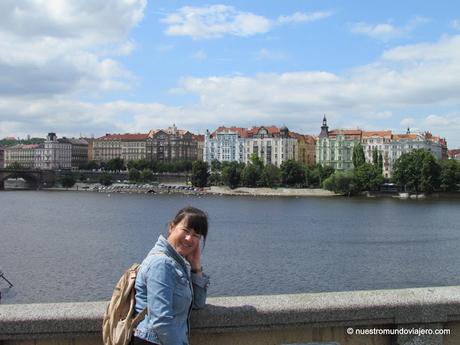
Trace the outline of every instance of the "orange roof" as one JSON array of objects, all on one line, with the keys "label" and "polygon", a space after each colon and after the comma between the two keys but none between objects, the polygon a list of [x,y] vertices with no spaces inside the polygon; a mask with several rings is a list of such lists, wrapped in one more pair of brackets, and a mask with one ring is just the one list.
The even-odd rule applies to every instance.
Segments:
[{"label": "orange roof", "polygon": [[390,137],[390,139],[392,135],[392,131],[391,130],[387,130],[385,131],[364,131],[362,132],[362,136],[366,138],[369,137]]},{"label": "orange roof", "polygon": [[205,140],[205,136],[203,135],[192,135],[192,139],[199,142],[204,142]]},{"label": "orange roof", "polygon": [[361,138],[362,134],[362,130],[355,130],[351,129],[351,130],[344,129],[340,129],[338,130],[333,130],[328,132],[328,136],[330,137],[334,137],[338,135],[339,134],[344,135],[348,138],[357,137],[357,138]]},{"label": "orange roof", "polygon": [[233,127],[227,127],[221,126],[215,130],[211,135],[211,137],[215,137],[217,133],[224,132],[234,132],[238,133],[239,136],[244,138],[248,137],[248,130],[245,128],[237,127],[231,126]]},{"label": "orange roof", "polygon": [[409,134],[397,134],[393,135],[393,139],[395,140],[406,139],[411,139],[413,140],[417,138],[417,134],[411,133]]},{"label": "orange roof", "polygon": [[135,134],[131,134],[127,133],[125,134],[107,134],[104,136],[97,139],[98,140],[106,141],[117,140],[127,140],[125,141],[134,140],[145,140],[148,138],[148,134],[141,134],[139,133]]}]

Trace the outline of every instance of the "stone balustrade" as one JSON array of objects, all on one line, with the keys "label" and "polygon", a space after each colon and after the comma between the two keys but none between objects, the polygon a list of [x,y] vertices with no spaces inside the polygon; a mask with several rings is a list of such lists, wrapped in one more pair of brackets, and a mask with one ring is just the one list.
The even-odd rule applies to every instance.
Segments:
[{"label": "stone balustrade", "polygon": [[[386,344],[409,345],[460,345],[460,286],[445,287],[301,294],[209,298],[207,308],[192,313],[191,328],[191,345],[301,345],[305,344],[344,345],[382,345]],[[43,345],[47,344],[100,345],[102,316],[107,302],[86,302],[81,303],[31,304],[0,305],[0,345]]]}]

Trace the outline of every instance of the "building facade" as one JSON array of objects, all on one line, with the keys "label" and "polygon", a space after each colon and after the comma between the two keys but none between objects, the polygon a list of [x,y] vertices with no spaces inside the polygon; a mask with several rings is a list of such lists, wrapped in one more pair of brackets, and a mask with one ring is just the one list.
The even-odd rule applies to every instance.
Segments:
[{"label": "building facade", "polygon": [[361,142],[362,136],[362,130],[335,130],[329,131],[326,117],[324,116],[320,134],[319,134],[316,147],[316,159],[317,163],[326,166],[330,166],[339,171],[344,171],[351,170],[354,168],[352,160],[354,146]]},{"label": "building facade", "polygon": [[105,136],[95,139],[92,144],[93,149],[93,153],[92,155],[95,161],[104,162],[117,158],[123,159],[124,163],[134,160],[147,159],[147,144],[148,134],[106,134]]},{"label": "building facade", "polygon": [[67,138],[63,138],[58,140],[62,143],[69,143],[71,146],[71,165],[72,169],[78,169],[85,166],[88,162],[88,142],[84,139]]},{"label": "building facade", "polygon": [[163,130],[151,130],[148,135],[147,144],[147,158],[151,161],[179,161],[177,160],[192,161],[197,160],[198,154],[198,142],[194,139],[194,135],[190,131],[177,129],[178,128],[174,125]]},{"label": "building facade", "polygon": [[35,167],[35,161],[36,149],[38,149],[39,145],[35,144],[32,145],[18,144],[13,146],[7,147],[5,148],[4,159],[4,166],[7,167],[11,166],[14,163],[16,163],[23,167],[27,169],[31,169]]},{"label": "building facade", "polygon": [[48,170],[71,169],[72,153],[72,146],[67,139],[58,139],[55,133],[48,133],[46,141],[38,147],[35,151],[35,159],[34,167],[38,169]]},{"label": "building facade", "polygon": [[5,156],[4,147],[0,145],[0,169],[2,169],[6,166],[4,166]]},{"label": "building facade", "polygon": [[394,134],[390,131],[333,130],[329,132],[326,117],[324,117],[320,135],[319,135],[316,149],[317,161],[319,164],[332,166],[337,170],[354,170],[352,162],[353,147],[358,143],[362,144],[367,162],[373,163],[373,153],[375,149],[378,154],[382,154],[383,162],[382,173],[385,178],[391,178],[393,168],[396,161],[402,154],[407,153],[415,149],[424,149],[430,151],[436,159],[445,159],[447,148],[447,144],[445,140],[435,136],[428,132],[422,133],[412,133],[408,130],[406,134]]},{"label": "building facade", "polygon": [[212,133],[207,130],[205,135],[204,150],[203,156],[205,161],[209,163],[216,159],[221,162],[230,161],[236,161],[242,163],[246,161],[246,152],[245,139],[247,136],[247,130],[239,127],[220,127]]},{"label": "building facade", "polygon": [[293,137],[297,138],[298,150],[297,148],[298,154],[296,160],[303,164],[307,166],[314,166],[316,163],[316,140],[318,139],[313,136],[308,135],[304,135],[296,133],[292,133]]},{"label": "building facade", "polygon": [[274,126],[263,127],[253,127],[248,129],[239,127],[220,127],[211,134],[208,130],[205,135],[204,156],[204,161],[209,162],[216,160],[221,162],[230,161],[236,161],[242,163],[246,163],[250,162],[251,155],[256,154],[264,164],[271,164],[279,167],[285,160],[294,160],[298,159],[298,141],[296,136],[289,131],[287,127],[278,128]]}]

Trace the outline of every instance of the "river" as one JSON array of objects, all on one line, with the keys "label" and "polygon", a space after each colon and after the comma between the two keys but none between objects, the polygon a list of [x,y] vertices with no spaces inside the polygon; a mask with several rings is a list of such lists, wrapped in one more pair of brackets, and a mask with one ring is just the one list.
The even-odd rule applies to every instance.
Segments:
[{"label": "river", "polygon": [[181,207],[191,205],[204,209],[210,217],[210,231],[203,255],[203,267],[211,277],[210,296],[248,295],[417,287],[432,286],[460,285],[460,200],[399,200],[388,198],[332,198],[246,197],[116,194],[88,192],[4,191],[0,194],[0,269],[15,286],[10,289],[0,280],[1,303],[26,303],[107,300],[122,272],[134,262],[141,261],[161,233],[166,233],[167,223]]}]

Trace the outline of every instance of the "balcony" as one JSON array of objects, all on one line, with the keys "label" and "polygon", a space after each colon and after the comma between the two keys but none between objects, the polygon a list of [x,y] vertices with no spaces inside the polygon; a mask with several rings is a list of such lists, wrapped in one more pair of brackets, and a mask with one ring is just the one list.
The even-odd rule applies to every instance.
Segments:
[{"label": "balcony", "polygon": [[[191,344],[202,345],[279,345],[303,344],[346,345],[362,344],[377,345],[391,344],[406,345],[452,345],[460,343],[460,286],[387,290],[340,292],[282,295],[209,298],[206,308],[192,313],[191,328]],[[0,344],[5,345],[35,344],[39,345],[54,344],[101,345],[101,324],[106,302],[86,302],[84,303],[71,303],[16,305],[0,305]],[[357,333],[373,332],[373,335],[362,335]],[[441,335],[436,333],[443,330],[448,334]],[[392,331],[393,335],[379,334]],[[424,335],[416,334],[423,329]]]}]

